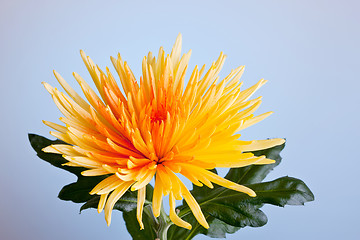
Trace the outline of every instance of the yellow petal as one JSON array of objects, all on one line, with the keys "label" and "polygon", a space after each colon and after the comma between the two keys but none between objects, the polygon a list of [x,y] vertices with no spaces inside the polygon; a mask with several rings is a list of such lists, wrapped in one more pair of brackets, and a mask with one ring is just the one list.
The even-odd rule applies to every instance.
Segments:
[{"label": "yellow petal", "polygon": [[115,182],[119,180],[115,175],[111,175],[113,176],[110,176],[106,178],[96,185],[90,192],[91,195],[98,193],[99,191],[106,187],[110,184],[115,181]]},{"label": "yellow petal", "polygon": [[109,172],[105,170],[102,168],[98,168],[94,169],[86,170],[80,173],[84,176],[96,176],[105,175],[109,173]]},{"label": "yellow petal", "polygon": [[56,78],[60,84],[72,99],[82,107],[82,108],[87,109],[89,108],[89,104],[74,91],[70,86],[61,76],[61,75],[54,70],[53,71],[53,72]]},{"label": "yellow petal", "polygon": [[247,120],[243,122],[243,124],[236,130],[238,131],[242,130],[251,126],[263,120],[272,114],[274,112],[269,112],[262,114]]},{"label": "yellow petal", "polygon": [[259,165],[272,164],[276,162],[275,160],[264,158],[265,159],[261,159],[261,160],[254,163],[254,165]]},{"label": "yellow petal", "polygon": [[88,168],[96,168],[101,167],[101,165],[100,163],[89,158],[80,156],[72,157],[64,155],[63,157],[67,160],[76,164],[78,164]]},{"label": "yellow petal", "polygon": [[161,206],[163,194],[163,186],[160,178],[158,174],[157,173],[156,177],[154,189],[153,194],[153,199],[152,203],[153,213],[155,217],[159,217],[160,215]]},{"label": "yellow petal", "polygon": [[252,190],[249,188],[235,183],[221,177],[214,173],[210,172],[206,170],[203,170],[202,173],[212,182],[230,189],[248,194],[249,196],[254,197],[256,196],[256,193]]},{"label": "yellow petal", "polygon": [[191,224],[183,220],[176,214],[175,207],[176,207],[175,200],[174,196],[172,192],[170,192],[169,202],[170,204],[170,212],[169,216],[171,221],[178,226],[185,228],[190,230],[192,228]]},{"label": "yellow petal", "polygon": [[66,127],[58,124],[43,120],[43,123],[48,126],[59,132],[64,133],[66,133],[67,129]]},{"label": "yellow petal", "polygon": [[112,210],[115,204],[130,187],[133,183],[134,182],[124,182],[124,183],[112,192],[109,197],[106,203],[105,208],[105,219],[107,223],[108,227],[110,225],[111,221],[111,216]]},{"label": "yellow petal", "polygon": [[209,227],[209,226],[203,214],[199,205],[186,187],[182,182],[180,182],[182,195],[189,206],[194,215],[197,220],[204,228],[208,229]]},{"label": "yellow petal", "polygon": [[137,204],[137,219],[139,223],[140,227],[140,230],[144,229],[144,225],[142,221],[142,217],[143,209],[144,204],[146,195],[146,186],[142,188],[141,187],[138,191]]},{"label": "yellow petal", "polygon": [[[259,157],[253,157],[245,159],[241,159],[234,161],[227,161],[221,162],[216,164],[216,167],[229,168],[235,168],[244,167],[250,165],[255,164],[264,159],[265,159],[265,156],[261,156]],[[264,164],[266,164],[265,161]]]},{"label": "yellow petal", "polygon": [[284,142],[285,144],[285,140],[281,138],[274,138],[276,139],[258,140],[251,141],[251,143],[247,145],[242,145],[241,147],[243,151],[255,151],[259,150],[266,149],[283,144]]},{"label": "yellow petal", "polygon": [[134,191],[142,188],[146,186],[152,179],[156,171],[156,169],[149,169],[148,173],[141,179],[136,182],[132,187],[131,190]]},{"label": "yellow petal", "polygon": [[97,209],[98,213],[101,213],[105,205],[107,197],[108,197],[108,194],[102,194],[100,197],[99,204],[98,202],[98,207]]}]

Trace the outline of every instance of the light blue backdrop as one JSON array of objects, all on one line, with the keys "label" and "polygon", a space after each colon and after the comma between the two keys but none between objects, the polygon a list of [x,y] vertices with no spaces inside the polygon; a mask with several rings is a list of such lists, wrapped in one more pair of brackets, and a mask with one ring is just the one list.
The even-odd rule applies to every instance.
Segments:
[{"label": "light blue backdrop", "polygon": [[[40,82],[45,81],[57,86],[51,70],[56,69],[72,86],[76,85],[71,73],[75,71],[90,80],[79,54],[81,48],[101,67],[111,66],[109,56],[120,52],[129,63],[136,76],[140,75],[142,57],[150,50],[156,53],[161,45],[169,52],[178,32],[183,34],[183,50],[193,49],[191,67],[197,64],[211,63],[222,50],[229,56],[222,72],[223,76],[239,65],[247,65],[243,78],[247,87],[263,77],[270,81],[259,92],[265,99],[258,113],[272,110],[276,113],[266,120],[243,132],[244,139],[263,139],[269,137],[287,137],[287,146],[283,153],[283,162],[267,179],[273,179],[286,175],[302,178],[314,192],[317,201],[298,207],[263,207],[269,218],[268,224],[261,228],[244,228],[234,235],[229,235],[227,239],[340,239],[359,239],[360,231],[358,218],[360,193],[358,175],[360,164],[358,154],[360,134],[359,127],[359,19],[359,1],[248,1],[180,1],[176,3],[151,1],[96,1],[2,1],[0,8],[0,82],[1,127],[0,208],[0,238],[6,240],[35,239],[43,240],[86,239],[130,239],[120,213],[114,213],[112,225],[107,227],[103,216],[91,210],[78,214],[80,205],[58,200],[57,195],[62,186],[76,180],[73,176],[38,159],[28,143],[27,133],[32,132],[47,136],[49,130],[40,120],[56,121],[61,115]],[[206,239],[203,235],[195,239]]]}]

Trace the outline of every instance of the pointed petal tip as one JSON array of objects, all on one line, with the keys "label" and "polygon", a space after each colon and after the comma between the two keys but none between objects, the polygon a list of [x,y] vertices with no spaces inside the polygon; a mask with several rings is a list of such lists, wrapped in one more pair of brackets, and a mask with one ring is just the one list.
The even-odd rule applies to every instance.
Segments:
[{"label": "pointed petal tip", "polygon": [[179,32],[177,36],[177,39],[181,40],[182,38],[182,34]]},{"label": "pointed petal tip", "polygon": [[282,138],[270,138],[266,140],[274,141],[275,144],[273,145],[276,146],[281,145],[285,143],[286,141],[286,139]]},{"label": "pointed petal tip", "polygon": [[269,161],[269,165],[270,164],[276,163],[276,161],[271,159],[271,161]]},{"label": "pointed petal tip", "polygon": [[47,91],[51,94],[53,94],[54,90],[52,86],[46,82],[42,81],[44,82],[41,82]]},{"label": "pointed petal tip", "polygon": [[250,196],[251,197],[256,197],[257,195],[252,189],[245,187],[247,189],[243,189],[243,191],[241,192],[243,192]]},{"label": "pointed petal tip", "polygon": [[90,195],[95,195],[96,193],[96,192],[92,190],[92,191],[89,192]]},{"label": "pointed petal tip", "polygon": [[46,153],[50,152],[51,145],[46,147],[45,147],[40,150]]},{"label": "pointed petal tip", "polygon": [[207,222],[205,223],[207,224],[201,224],[204,228],[209,229],[209,226]]},{"label": "pointed petal tip", "polygon": [[108,213],[105,209],[105,220],[107,224],[108,228],[110,226],[111,222],[111,211],[109,212]]}]

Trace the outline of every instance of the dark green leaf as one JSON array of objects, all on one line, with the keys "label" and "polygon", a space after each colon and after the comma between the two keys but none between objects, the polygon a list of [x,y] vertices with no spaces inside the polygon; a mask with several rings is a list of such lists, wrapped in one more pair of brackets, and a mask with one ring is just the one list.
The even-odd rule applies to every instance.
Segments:
[{"label": "dark green leaf", "polygon": [[[219,194],[210,198],[198,197],[199,191],[194,196],[200,205],[205,216],[210,222],[210,228],[206,230],[198,224],[193,216],[189,211],[189,208],[185,206],[179,216],[185,215],[183,219],[192,223],[195,228],[191,232],[187,230],[183,230],[177,227],[172,227],[170,234],[176,237],[179,233],[188,237],[185,239],[190,239],[197,234],[200,233],[213,237],[222,237],[227,233],[235,232],[240,228],[247,226],[258,227],[263,226],[267,221],[267,217],[259,208],[264,204],[270,204],[282,207],[286,205],[303,205],[305,202],[314,201],[314,196],[304,182],[298,179],[289,177],[283,177],[273,181],[248,185],[252,189],[258,194],[254,198],[242,193],[217,187],[216,192]],[[211,190],[205,189],[201,194]]]},{"label": "dark green leaf", "polygon": [[86,202],[93,198],[94,196],[95,195],[90,195],[89,193],[97,184],[103,180],[106,176],[88,177],[79,176],[77,182],[72,183],[63,187],[58,196],[61,200],[73,201],[73,202],[77,203],[81,203]]},{"label": "dark green leaf", "polygon": [[213,201],[201,205],[203,211],[217,219],[218,219],[225,223],[235,227],[240,227],[240,228],[248,226],[255,227],[259,227],[265,225],[267,222],[267,218],[265,214],[255,206],[251,204],[245,203],[247,202],[242,202],[235,198],[231,198],[234,200],[224,201],[224,199],[219,198],[218,200],[216,199]]},{"label": "dark green leaf", "polygon": [[94,196],[84,204],[82,205],[80,209],[80,213],[84,210],[86,209],[93,208],[97,209],[100,198],[99,194],[98,196],[97,194],[96,196]]},{"label": "dark green leaf", "polygon": [[263,204],[265,203],[283,207],[286,205],[304,205],[305,202],[314,201],[314,196],[310,189],[306,185],[302,180],[290,177],[283,177],[273,181],[255,184],[247,185],[257,193],[257,197],[253,198],[249,197],[247,201],[253,204]]},{"label": "dark green leaf", "polygon": [[230,234],[234,233],[240,229],[239,227],[235,227],[227,224],[218,219],[214,218],[213,219],[210,224],[210,228],[206,230],[206,229],[202,228],[207,231],[206,232],[205,235],[206,235],[213,238],[226,238],[225,232],[226,233]]}]

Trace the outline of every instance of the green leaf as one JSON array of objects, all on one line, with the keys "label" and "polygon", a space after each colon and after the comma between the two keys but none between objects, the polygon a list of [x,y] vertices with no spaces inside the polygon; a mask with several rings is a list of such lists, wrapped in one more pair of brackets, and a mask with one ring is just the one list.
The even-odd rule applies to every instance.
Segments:
[{"label": "green leaf", "polygon": [[263,204],[265,203],[283,207],[286,205],[304,205],[305,202],[309,202],[315,199],[313,194],[307,186],[302,180],[286,176],[269,182],[259,183],[257,184],[247,185],[257,193],[257,197],[253,198],[249,197],[247,201],[252,204]]},{"label": "green leaf", "polygon": [[[197,191],[193,194],[200,206],[210,226],[207,230],[198,224],[186,203],[184,204],[183,209],[180,213],[179,216],[193,225],[193,231],[183,230],[181,229],[183,235],[188,237],[185,239],[192,239],[196,234],[201,233],[211,237],[224,238],[226,233],[233,233],[242,228],[247,226],[256,227],[261,227],[267,223],[267,217],[259,208],[259,201],[255,205],[246,201],[250,198],[246,194],[230,190],[230,191],[220,187],[216,187],[215,191],[218,195],[211,194],[211,197],[205,198],[203,194],[207,194],[209,195],[212,190],[204,187],[205,191]],[[175,232],[181,231],[178,227],[173,227]],[[169,238],[173,240],[177,238]]]},{"label": "green leaf", "polygon": [[63,187],[60,192],[58,196],[61,200],[72,201],[76,203],[81,203],[86,202],[90,200],[96,196],[88,194],[97,184],[103,180],[106,176],[88,177],[79,176],[77,180],[77,182],[72,183]]},{"label": "green leaf", "polygon": [[308,187],[299,179],[288,177],[283,177],[273,181],[249,185],[247,185],[257,193],[257,197],[249,197],[248,195],[234,191],[225,191],[214,198],[200,203],[203,211],[212,216],[232,226],[241,227],[249,226],[258,227],[266,224],[267,220],[266,216],[257,208],[266,203],[278,206],[293,205],[302,205],[306,202],[314,200],[314,196]]},{"label": "green leaf", "polygon": [[210,223],[210,227],[211,228],[207,229],[202,228],[206,231],[205,235],[206,235],[213,238],[226,238],[226,234],[225,233],[231,234],[234,233],[240,229],[239,227],[235,227],[227,224],[218,219],[214,218],[213,219]]},{"label": "green leaf", "polygon": [[100,197],[101,196],[97,195],[95,196],[89,200],[84,204],[82,205],[80,209],[80,214],[83,210],[92,208],[97,209],[100,198]]},{"label": "green leaf", "polygon": [[267,221],[267,217],[259,208],[266,204],[270,204],[282,207],[286,205],[303,205],[305,202],[314,201],[314,196],[304,182],[298,179],[290,177],[283,177],[273,181],[248,185],[252,189],[257,193],[257,197],[250,197],[245,194],[231,190],[227,190],[217,191],[218,195],[208,198],[198,197],[199,191],[194,196],[200,205],[205,216],[210,222],[210,228],[207,230],[200,226],[190,212],[188,207],[183,208],[183,211],[178,216],[184,216],[183,219],[190,222],[191,224],[195,224],[192,231],[184,230],[174,226],[169,233],[172,239],[176,239],[179,233],[187,237],[183,239],[192,239],[196,234],[201,233],[213,237],[224,237],[225,233],[232,233],[245,226],[259,227],[265,225]]}]

